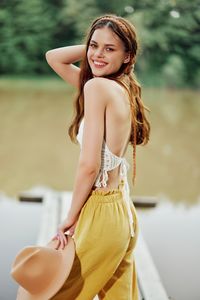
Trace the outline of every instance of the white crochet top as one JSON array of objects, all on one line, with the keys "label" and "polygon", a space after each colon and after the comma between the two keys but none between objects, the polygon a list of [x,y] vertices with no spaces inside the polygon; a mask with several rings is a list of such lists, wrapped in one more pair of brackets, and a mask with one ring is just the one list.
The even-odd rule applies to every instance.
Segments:
[{"label": "white crochet top", "polygon": [[[110,151],[104,139],[102,146],[101,159],[101,165],[99,173],[95,181],[94,186],[99,187],[105,187],[107,186],[108,176],[108,171],[112,170],[117,167],[120,166],[120,176],[122,180],[123,178],[124,184],[122,191],[123,195],[123,199],[124,199],[126,204],[130,227],[130,233],[133,238],[134,234],[134,229],[133,218],[130,206],[130,193],[129,186],[127,178],[127,171],[130,167],[127,161],[124,157],[121,157],[117,156]],[[81,147],[82,146],[83,130],[84,122],[84,118],[83,118],[80,123],[79,130],[77,135],[77,139]]]}]

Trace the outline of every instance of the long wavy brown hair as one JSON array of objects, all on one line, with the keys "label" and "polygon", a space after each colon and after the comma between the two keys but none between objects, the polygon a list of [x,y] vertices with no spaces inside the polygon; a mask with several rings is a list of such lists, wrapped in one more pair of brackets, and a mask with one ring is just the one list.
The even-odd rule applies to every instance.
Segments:
[{"label": "long wavy brown hair", "polygon": [[138,50],[138,44],[135,27],[130,22],[123,18],[115,15],[105,15],[94,20],[88,33],[86,40],[86,52],[80,66],[80,78],[79,91],[74,103],[74,110],[75,112],[74,117],[68,131],[70,137],[73,142],[77,142],[76,136],[79,128],[80,122],[84,115],[84,95],[83,90],[85,83],[93,77],[87,58],[87,53],[91,38],[95,30],[100,28],[107,27],[111,29],[122,41],[125,47],[125,51],[130,54],[130,59],[128,63],[123,63],[118,71],[114,74],[104,77],[114,80],[124,87],[128,93],[130,102],[132,122],[132,131],[129,142],[133,147],[133,184],[135,183],[136,171],[136,145],[145,145],[149,141],[150,129],[150,124],[145,115],[145,109],[149,111],[144,105],[141,98],[141,87],[137,81],[134,72],[134,65],[136,61],[136,57]]}]

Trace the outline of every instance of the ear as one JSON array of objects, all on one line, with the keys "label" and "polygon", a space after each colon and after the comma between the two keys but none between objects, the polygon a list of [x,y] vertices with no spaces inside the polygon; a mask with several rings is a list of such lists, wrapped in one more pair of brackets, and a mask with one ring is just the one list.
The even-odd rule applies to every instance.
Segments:
[{"label": "ear", "polygon": [[129,53],[125,56],[124,61],[124,63],[128,63],[130,60],[130,53]]}]

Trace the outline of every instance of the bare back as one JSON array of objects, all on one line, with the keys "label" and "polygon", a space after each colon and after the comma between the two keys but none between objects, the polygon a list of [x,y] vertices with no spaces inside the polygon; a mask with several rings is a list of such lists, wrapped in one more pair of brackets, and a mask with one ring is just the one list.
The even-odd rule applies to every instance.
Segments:
[{"label": "bare back", "polygon": [[[104,133],[104,139],[110,151],[117,156],[122,157],[125,155],[127,149],[130,136],[131,132],[131,120],[130,105],[127,92],[126,93],[125,89],[116,82],[112,80],[109,80],[109,88],[112,89],[112,96],[106,109],[104,123],[105,132]],[[106,190],[117,187],[119,182],[119,167],[108,172],[109,176],[108,183],[106,188],[98,188],[96,189]]]}]

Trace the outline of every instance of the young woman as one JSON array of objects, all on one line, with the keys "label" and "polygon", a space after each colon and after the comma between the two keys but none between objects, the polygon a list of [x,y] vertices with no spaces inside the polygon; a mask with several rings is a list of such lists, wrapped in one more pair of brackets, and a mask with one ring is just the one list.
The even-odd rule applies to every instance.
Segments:
[{"label": "young woman", "polygon": [[[127,170],[129,166],[124,156],[126,152],[128,144],[133,145],[134,179],[136,174],[135,164],[136,144],[147,144],[149,139],[150,125],[145,115],[145,107],[141,99],[141,91],[140,87],[134,78],[133,67],[135,63],[138,46],[134,26],[123,18],[113,15],[105,15],[95,20],[92,24],[85,45],[79,45],[59,48],[51,50],[46,53],[47,62],[60,77],[78,89],[78,94],[75,104],[75,116],[69,129],[69,134],[73,142],[79,140],[81,149],[75,181],[71,207],[66,218],[59,227],[57,234],[53,239],[57,239],[58,247],[64,248],[67,243],[66,231],[74,238],[76,249],[76,255],[70,275],[62,287],[52,299],[57,300],[92,300],[98,293],[99,299],[110,300],[138,300],[137,278],[133,253],[138,233],[138,225],[136,212],[134,206],[129,197],[129,187],[127,179]],[[72,64],[81,60],[80,68]]]}]

